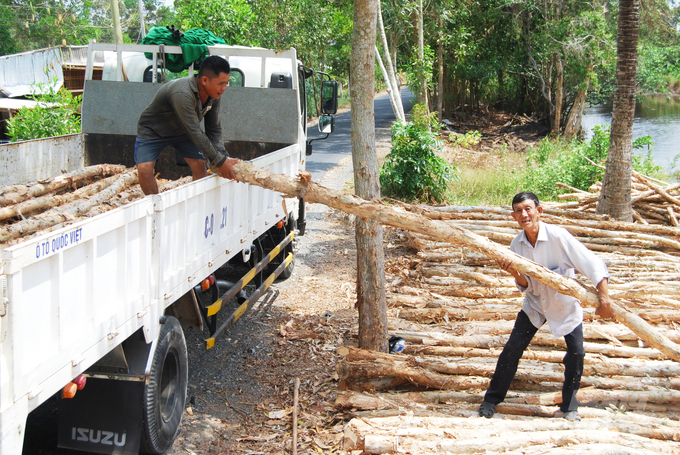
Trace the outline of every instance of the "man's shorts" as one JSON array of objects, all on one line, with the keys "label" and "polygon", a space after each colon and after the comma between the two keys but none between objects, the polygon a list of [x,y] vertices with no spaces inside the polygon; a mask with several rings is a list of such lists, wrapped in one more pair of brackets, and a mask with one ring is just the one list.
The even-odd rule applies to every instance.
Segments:
[{"label": "man's shorts", "polygon": [[134,156],[136,164],[157,161],[160,156],[161,150],[170,144],[176,150],[178,157],[194,159],[206,160],[200,149],[195,145],[188,135],[181,136],[167,138],[149,139],[137,137],[135,145]]}]

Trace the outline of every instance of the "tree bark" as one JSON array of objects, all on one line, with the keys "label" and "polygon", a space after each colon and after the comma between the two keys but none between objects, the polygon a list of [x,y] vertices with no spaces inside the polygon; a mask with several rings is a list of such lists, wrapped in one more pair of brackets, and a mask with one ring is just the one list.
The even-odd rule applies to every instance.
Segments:
[{"label": "tree bark", "polygon": [[138,176],[136,170],[119,177],[116,182],[97,194],[85,200],[79,200],[55,209],[50,210],[30,219],[18,222],[8,226],[0,227],[0,242],[4,242],[39,230],[44,229],[59,223],[70,221],[109,199],[127,187],[138,182]]},{"label": "tree bark", "polygon": [[44,181],[30,186],[22,185],[13,185],[0,187],[0,207],[20,203],[29,199],[49,193],[52,193],[70,187],[76,188],[96,176],[105,176],[117,174],[125,171],[126,167],[122,165],[101,164],[82,168],[53,178],[46,182]]},{"label": "tree bark", "polygon": [[[377,5],[378,13],[377,19],[378,21],[378,30],[380,38],[385,54],[385,64],[387,71],[387,76],[390,80],[390,84],[392,88],[396,105],[395,117],[400,120],[405,121],[405,116],[400,91],[400,87],[396,77],[396,71],[392,61],[392,59],[384,27],[380,2],[379,0]],[[396,49],[395,51],[395,59],[396,57]]]},{"label": "tree bark", "polygon": [[553,134],[559,134],[561,126],[561,116],[564,97],[564,71],[563,62],[559,53],[556,56],[555,69],[556,67],[555,90],[555,112],[553,122]]},{"label": "tree bark", "polygon": [[[437,96],[437,104],[438,118],[440,122],[443,120],[443,109],[444,87],[444,75],[443,52],[443,38],[444,37],[440,36],[438,42],[438,66],[439,64],[438,73]],[[440,16],[439,26],[441,31],[442,27],[442,20]]]},{"label": "tree bark", "polygon": [[579,89],[566,122],[564,136],[568,141],[574,134],[578,133],[580,128],[582,115],[586,100],[589,84],[590,71],[592,70],[592,64],[589,64],[587,68],[587,73],[581,89]]},{"label": "tree bark", "polygon": [[619,4],[619,14],[617,36],[617,52],[616,85],[614,95],[608,159],[602,189],[597,207],[597,214],[608,214],[617,220],[632,222],[631,191],[632,149],[632,134],[636,97],[636,73],[639,18],[639,0],[622,0]]},{"label": "tree bark", "polygon": [[377,46],[374,46],[375,52],[376,60],[382,72],[388,94],[395,118],[401,120],[400,116],[400,112],[398,106],[396,97],[393,89],[391,80],[383,62]]},{"label": "tree bark", "polygon": [[[561,419],[513,419],[472,419],[464,417],[419,417],[401,416],[352,419],[345,428],[343,447],[344,451],[361,450],[366,453],[479,453],[481,447],[485,453],[528,453],[539,452],[539,446],[549,447],[549,453],[595,453],[599,454],[616,453],[676,453],[679,448],[677,427],[665,428],[660,424],[652,428],[627,421],[619,422],[609,417],[572,422]],[[559,450],[570,446],[578,450],[565,452]],[[585,448],[589,444],[595,444],[595,452]],[[550,410],[542,410],[541,415],[551,415]]]},{"label": "tree bark", "polygon": [[[379,169],[375,147],[374,91],[375,77],[375,44],[377,13],[377,2],[373,0],[356,0],[354,6],[354,26],[352,40],[351,65],[353,76],[351,98],[351,137],[355,187],[356,194],[361,198],[371,200],[380,199]],[[357,303],[359,314],[359,345],[363,348],[386,352],[388,348],[383,241],[383,228],[379,222],[364,215],[356,219],[357,264]]]},{"label": "tree bark", "polygon": [[[417,24],[418,38],[418,57],[422,63],[424,60],[424,27],[423,4],[423,0],[418,0],[417,7],[417,14],[418,20]],[[418,98],[418,103],[426,106],[428,113],[429,111],[427,92],[427,75],[423,75],[423,79],[421,82],[421,88],[420,93],[417,94]]]}]

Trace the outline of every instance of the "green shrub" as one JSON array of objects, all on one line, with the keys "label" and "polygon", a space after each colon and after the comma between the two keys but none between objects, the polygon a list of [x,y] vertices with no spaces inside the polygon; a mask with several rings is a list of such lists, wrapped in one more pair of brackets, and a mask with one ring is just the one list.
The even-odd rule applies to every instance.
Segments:
[{"label": "green shrub", "polygon": [[438,119],[438,113],[434,112],[428,113],[427,108],[424,104],[416,104],[412,107],[411,114],[411,123],[417,128],[433,132],[439,132],[442,126]]},{"label": "green shrub", "polygon": [[437,155],[437,151],[441,150],[441,142],[436,139],[437,135],[426,127],[421,117],[418,123],[410,122],[396,122],[392,128],[392,150],[387,156],[380,172],[380,179],[383,195],[409,200],[418,200],[442,202],[447,188],[448,182],[458,178],[456,168],[448,164],[444,159]]},{"label": "green shrub", "polygon": [[[523,187],[535,193],[542,199],[553,199],[566,191],[555,186],[556,181],[587,191],[593,183],[603,180],[604,170],[592,165],[588,160],[601,164],[606,160],[609,148],[609,126],[596,125],[593,130],[593,137],[586,143],[576,142],[568,142],[546,138],[527,154],[527,164],[532,167],[524,176],[522,183]],[[658,175],[662,168],[655,164],[651,156],[651,147],[646,157],[633,155],[633,169],[639,172],[650,175]],[[634,140],[633,145],[635,149],[653,145],[650,135]]]},{"label": "green shrub", "polygon": [[78,113],[82,96],[74,96],[62,86],[59,90],[55,90],[56,80],[51,84],[40,84],[36,86],[47,93],[30,97],[39,103],[34,107],[22,107],[13,118],[7,121],[8,134],[13,142],[21,140],[25,140],[79,133],[81,130],[80,117]]},{"label": "green shrub", "polygon": [[459,145],[463,147],[469,147],[473,145],[477,145],[481,140],[482,134],[478,131],[470,131],[464,134],[454,133],[449,134],[449,141],[454,144]]}]

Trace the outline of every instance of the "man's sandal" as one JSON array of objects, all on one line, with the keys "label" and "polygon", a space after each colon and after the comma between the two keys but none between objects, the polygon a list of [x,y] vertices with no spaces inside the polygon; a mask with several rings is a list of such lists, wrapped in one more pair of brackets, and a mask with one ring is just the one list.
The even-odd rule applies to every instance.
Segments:
[{"label": "man's sandal", "polygon": [[492,418],[495,413],[495,404],[485,401],[481,404],[478,413],[479,417]]}]

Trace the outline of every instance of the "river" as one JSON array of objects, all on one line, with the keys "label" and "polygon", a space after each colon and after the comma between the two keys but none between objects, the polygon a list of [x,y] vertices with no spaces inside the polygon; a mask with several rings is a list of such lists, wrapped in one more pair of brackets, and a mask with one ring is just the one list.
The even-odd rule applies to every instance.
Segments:
[{"label": "river", "polygon": [[[652,150],[652,155],[656,163],[662,166],[668,172],[673,171],[673,161],[680,153],[680,97],[671,97],[664,95],[646,96],[637,101],[633,133],[635,139],[649,134],[655,144]],[[592,137],[592,128],[598,124],[611,124],[611,105],[598,105],[585,108],[582,124],[588,138]],[[635,153],[646,153],[646,147],[644,151],[635,151]],[[674,169],[680,168],[680,162]]]}]

